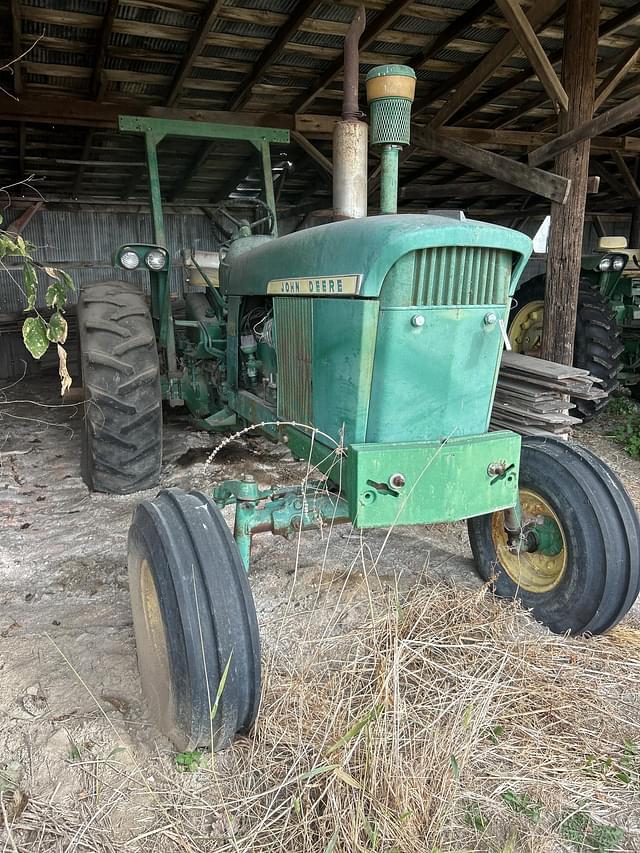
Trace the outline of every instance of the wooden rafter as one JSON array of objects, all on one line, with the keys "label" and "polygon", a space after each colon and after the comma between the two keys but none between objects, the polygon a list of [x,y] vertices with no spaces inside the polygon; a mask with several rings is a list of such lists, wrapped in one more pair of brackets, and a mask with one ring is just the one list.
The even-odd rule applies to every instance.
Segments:
[{"label": "wooden rafter", "polygon": [[19,150],[18,161],[18,179],[21,181],[25,180],[26,176],[25,158],[26,156],[26,127],[25,123],[20,123],[19,128],[19,139],[18,146]]},{"label": "wooden rafter", "polygon": [[[480,99],[458,114],[457,118],[461,121],[469,117],[498,99],[508,94],[533,78],[533,72],[530,68],[515,75],[499,86],[492,89]],[[599,28],[599,39],[613,35],[640,15],[640,2],[636,2],[633,6],[626,9],[607,21],[603,22]],[[507,126],[531,110],[545,103],[547,99],[544,94],[528,101],[504,120],[499,121],[493,126],[500,127]],[[562,47],[549,55],[550,62],[555,65],[562,60]]]},{"label": "wooden rafter", "polygon": [[640,46],[633,46],[633,45],[625,51],[620,59],[601,83],[596,91],[594,109],[598,110],[612,94],[629,71],[637,62],[640,55]]},{"label": "wooden rafter", "polygon": [[496,0],[497,4],[509,23],[512,30],[551,100],[561,108],[566,111],[568,107],[568,96],[554,70],[535,32],[522,8],[516,0]]},{"label": "wooden rafter", "polygon": [[590,170],[599,175],[619,200],[632,197],[629,190],[607,166],[599,158],[591,157],[590,162]]},{"label": "wooden rafter", "polygon": [[300,133],[294,130],[291,135],[296,142],[310,158],[318,164],[328,175],[333,175],[333,163],[315,146]]},{"label": "wooden rafter", "polygon": [[110,41],[119,0],[108,0],[104,21],[100,34],[98,49],[95,63],[90,83],[90,90],[91,96],[97,100],[100,100],[104,90],[103,72],[107,56]]},{"label": "wooden rafter", "polygon": [[538,166],[572,147],[597,135],[601,135],[619,125],[636,117],[640,112],[640,94],[572,130],[557,137],[550,142],[536,149],[529,154],[529,165]]},{"label": "wooden rafter", "polygon": [[488,11],[493,4],[493,0],[480,0],[468,10],[456,18],[439,34],[433,40],[427,47],[411,57],[409,64],[416,70],[422,69],[433,56],[458,37]]},{"label": "wooden rafter", "polygon": [[232,173],[214,193],[210,199],[210,203],[214,203],[221,202],[228,198],[229,194],[234,191],[243,180],[246,180],[247,177],[259,161],[260,154],[256,149],[243,162],[239,168]]},{"label": "wooden rafter", "polygon": [[277,57],[282,51],[293,36],[299,29],[302,23],[311,15],[320,4],[321,0],[299,0],[286,23],[279,30],[275,37],[263,51],[249,73],[241,83],[229,102],[228,109],[233,111],[241,108],[251,96],[252,86],[261,79]]},{"label": "wooden rafter", "polygon": [[[409,7],[414,0],[394,0],[377,16],[373,22],[366,27],[359,41],[360,50],[364,50],[386,29]],[[340,73],[344,66],[344,57],[341,56],[329,65],[329,67],[311,89],[306,92],[294,104],[293,111],[297,113],[305,111],[314,100]]]},{"label": "wooden rafter", "polygon": [[225,0],[209,0],[208,4],[201,14],[199,23],[192,36],[172,83],[167,99],[167,106],[173,106],[180,98],[186,81],[191,73],[195,60],[201,52],[206,42],[213,24],[218,16],[220,10],[224,4]]},{"label": "wooden rafter", "polygon": [[81,158],[83,162],[77,169],[71,193],[74,198],[78,196],[81,188],[84,175],[85,163],[89,158],[90,153],[93,146],[94,133],[92,130],[88,130],[85,137]]},{"label": "wooden rafter", "polygon": [[621,153],[616,151],[613,154],[618,170],[623,178],[629,193],[636,199],[640,199],[640,188],[639,188],[635,178],[628,166]]},{"label": "wooden rafter", "polygon": [[[437,112],[430,122],[430,127],[435,129],[441,126],[454,117],[475,92],[487,82],[495,72],[509,57],[516,49],[518,45],[517,39],[512,32],[508,32],[488,54],[480,60],[470,72],[466,74],[464,79],[446,102]],[[540,29],[557,11],[564,0],[541,0],[532,5],[527,14],[528,21],[534,31]]]},{"label": "wooden rafter", "polygon": [[528,191],[563,204],[567,197],[571,182],[565,178],[542,170],[536,169],[501,155],[478,148],[459,141],[454,145],[445,137],[428,128],[416,128],[413,132],[413,143],[451,161],[459,163],[469,168]]},{"label": "wooden rafter", "polygon": [[189,163],[176,181],[173,189],[168,198],[169,202],[175,201],[179,197],[184,194],[190,183],[194,179],[204,166],[211,156],[219,148],[219,142],[216,140],[212,140],[201,143],[199,147],[199,152],[193,161]]},{"label": "wooden rafter", "polygon": [[[11,0],[12,32],[12,45],[13,59],[17,58],[22,52],[22,20],[20,0]],[[20,60],[11,66],[14,78],[14,90],[16,95],[20,96],[23,91],[22,71]]]}]

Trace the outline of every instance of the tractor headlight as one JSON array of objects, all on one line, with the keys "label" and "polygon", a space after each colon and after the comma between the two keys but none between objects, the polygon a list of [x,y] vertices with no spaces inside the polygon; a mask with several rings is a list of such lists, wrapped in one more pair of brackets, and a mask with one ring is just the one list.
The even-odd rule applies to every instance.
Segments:
[{"label": "tractor headlight", "polygon": [[120,263],[124,268],[132,270],[137,268],[140,263],[140,259],[136,252],[129,250],[124,250],[120,255],[119,259]]},{"label": "tractor headlight", "polygon": [[167,253],[160,249],[152,249],[145,255],[145,262],[149,269],[157,271],[162,269],[166,266],[167,260]]},{"label": "tractor headlight", "polygon": [[610,270],[612,265],[612,259],[609,257],[603,257],[599,263],[598,266],[599,271],[605,272]]},{"label": "tractor headlight", "polygon": [[615,271],[620,271],[624,269],[626,265],[626,258],[623,256],[617,256],[613,258],[612,266]]}]

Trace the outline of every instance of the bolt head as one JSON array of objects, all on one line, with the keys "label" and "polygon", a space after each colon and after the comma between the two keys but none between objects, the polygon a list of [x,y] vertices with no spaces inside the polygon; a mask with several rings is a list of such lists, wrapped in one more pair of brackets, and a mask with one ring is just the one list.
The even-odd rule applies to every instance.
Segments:
[{"label": "bolt head", "polygon": [[487,325],[495,325],[498,320],[497,314],[494,312],[488,312],[484,317],[484,323]]},{"label": "bolt head", "polygon": [[423,315],[417,314],[411,318],[411,324],[415,327],[420,327],[424,326],[425,322],[425,318]]},{"label": "bolt head", "polygon": [[389,479],[389,483],[391,487],[398,489],[403,487],[406,483],[406,479],[403,473],[398,472],[391,475]]}]

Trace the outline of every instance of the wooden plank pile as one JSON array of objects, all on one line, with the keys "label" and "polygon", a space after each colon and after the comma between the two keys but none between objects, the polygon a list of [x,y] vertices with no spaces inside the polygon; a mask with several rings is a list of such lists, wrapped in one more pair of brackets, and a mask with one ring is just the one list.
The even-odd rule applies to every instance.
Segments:
[{"label": "wooden plank pile", "polygon": [[601,399],[607,394],[599,386],[600,380],[583,369],[563,365],[533,357],[506,351],[503,353],[490,425],[490,429],[509,429],[524,435],[546,435],[567,436],[575,424],[581,423],[581,419],[570,414],[575,405],[567,397],[589,400]]}]

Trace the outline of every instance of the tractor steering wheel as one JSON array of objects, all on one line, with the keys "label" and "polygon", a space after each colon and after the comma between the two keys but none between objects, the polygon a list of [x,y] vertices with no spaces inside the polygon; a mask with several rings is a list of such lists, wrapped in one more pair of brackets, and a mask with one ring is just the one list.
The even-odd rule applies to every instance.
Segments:
[{"label": "tractor steering wheel", "polygon": [[[272,233],[275,222],[275,213],[269,205],[261,199],[256,198],[250,200],[264,209],[265,215],[258,219],[252,222],[244,219],[240,219],[233,215],[225,205],[220,205],[216,208],[218,212],[231,221],[237,230],[244,227],[248,227],[252,233],[259,226],[266,222],[269,234]],[[235,235],[234,232],[231,236],[227,242],[231,241]]]}]

